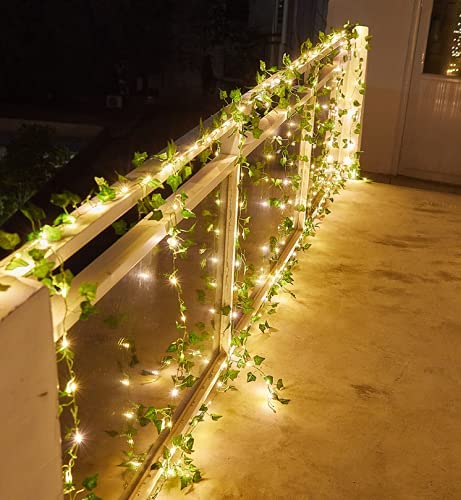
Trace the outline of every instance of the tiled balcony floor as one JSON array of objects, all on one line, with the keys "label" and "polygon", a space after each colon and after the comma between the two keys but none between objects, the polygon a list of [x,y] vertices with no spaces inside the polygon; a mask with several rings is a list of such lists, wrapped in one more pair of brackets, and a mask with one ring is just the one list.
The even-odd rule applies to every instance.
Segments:
[{"label": "tiled balcony floor", "polygon": [[174,489],[165,489],[158,498],[214,499],[407,500],[444,500],[461,498],[461,285],[461,196],[380,184],[352,183],[338,198],[308,252],[300,256],[300,265],[295,274],[295,299],[284,295],[277,315],[268,318],[273,328],[272,334],[257,337],[252,346],[253,353],[266,357],[266,369],[276,377],[282,377],[287,387],[284,396],[293,400],[274,414],[266,407],[263,391],[258,383],[246,384],[244,375],[238,383],[239,391],[218,395],[213,402],[213,411],[225,415],[220,421],[201,424],[196,432],[195,461],[203,470],[205,480],[185,495]]}]

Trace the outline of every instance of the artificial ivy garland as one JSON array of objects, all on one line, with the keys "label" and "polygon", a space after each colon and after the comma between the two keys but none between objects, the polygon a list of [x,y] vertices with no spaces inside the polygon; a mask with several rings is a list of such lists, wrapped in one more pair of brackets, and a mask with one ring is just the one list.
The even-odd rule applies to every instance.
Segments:
[{"label": "artificial ivy garland", "polygon": [[[250,224],[244,178],[255,184],[266,182],[277,189],[278,195],[265,201],[268,207],[283,210],[300,188],[299,163],[310,159],[295,147],[303,141],[312,146],[309,192],[305,200],[296,200],[294,210],[304,215],[304,228],[296,249],[307,250],[320,220],[329,212],[328,205],[347,179],[359,177],[359,151],[339,162],[331,152],[352,150],[361,131],[360,112],[365,87],[362,58],[354,72],[359,96],[350,103],[346,100],[344,63],[358,56],[356,42],[358,35],[354,25],[347,24],[342,31],[319,35],[320,44],[315,47],[308,41],[302,46],[302,56],[294,62],[284,55],[284,69],[268,68],[262,61],[256,80],[263,90],[246,97],[237,89],[230,92],[221,91],[220,96],[227,106],[214,118],[212,129],[202,129],[195,146],[203,149],[198,158],[202,167],[219,154],[222,142],[214,137],[216,131],[237,123],[239,138],[239,202],[235,290],[234,306],[224,306],[218,313],[225,319],[232,343],[219,373],[216,390],[223,393],[234,389],[233,381],[244,372],[248,383],[260,380],[266,388],[268,405],[275,412],[277,404],[286,405],[290,400],[282,396],[284,382],[264,370],[264,357],[249,352],[248,339],[256,332],[263,334],[271,329],[267,318],[276,312],[278,304],[275,299],[280,292],[292,293],[289,288],[293,281],[293,269],[298,263],[295,252],[273,277],[262,308],[257,311],[253,308],[253,293],[262,279],[251,265],[247,263],[244,243],[250,231]],[[172,427],[175,407],[174,402],[180,392],[195,385],[198,379],[194,371],[194,360],[200,353],[200,343],[206,336],[205,328],[198,332],[189,329],[186,306],[176,259],[184,258],[193,243],[193,225],[186,229],[180,226],[174,216],[169,215],[168,245],[173,263],[167,279],[176,290],[178,309],[178,338],[169,345],[160,365],[174,367],[170,403],[162,409],[136,402],[125,412],[126,424],[123,429],[106,431],[112,436],[125,438],[127,445],[121,465],[130,471],[137,471],[146,458],[146,454],[137,452],[135,441],[137,428],[152,425],[158,435]],[[5,271],[24,270],[23,274],[35,278],[48,287],[50,294],[63,296],[67,313],[67,297],[73,277],[53,252],[52,243],[61,240],[67,227],[79,221],[67,208],[77,208],[81,201],[78,196],[66,191],[52,196],[51,202],[64,210],[51,225],[40,225],[46,214],[31,204],[25,212],[32,224],[31,245],[8,260]],[[80,488],[74,483],[73,474],[82,438],[77,400],[78,386],[71,343],[65,330],[56,345],[57,360],[65,372],[65,383],[59,390],[59,413],[69,415],[71,424],[64,434],[65,446],[63,461],[64,492],[69,500],[80,498],[96,500],[97,474],[84,479]],[[164,446],[161,458],[151,466],[159,472],[152,499],[158,494],[166,481],[178,478],[181,489],[201,480],[201,471],[193,462],[194,428],[208,418],[215,421],[222,417],[209,411],[209,404],[203,404],[190,422],[187,431],[171,438],[172,446]],[[186,207],[187,194],[179,188],[193,172],[193,166],[180,158],[174,142],[169,142],[165,151],[156,157],[170,173],[165,182],[175,194],[175,207],[183,219],[193,221],[199,216]],[[253,163],[243,154],[249,134],[257,140],[263,134],[259,121],[275,108],[286,110],[289,129],[285,136],[275,134],[264,142],[263,161]],[[165,216],[161,209],[167,200],[161,194],[165,184],[153,176],[143,176],[135,182],[150,192],[138,201],[139,218],[148,214],[152,220],[162,220]],[[322,69],[332,64],[336,57],[343,58],[333,82],[334,88],[325,86],[313,94],[320,100],[324,94],[330,96],[329,103],[312,105],[301,102],[305,92],[316,89]],[[273,265],[279,261],[281,249],[295,229],[293,217],[285,217],[267,243],[268,260]],[[101,177],[95,177],[100,204],[109,204],[127,192],[128,179],[120,176],[118,190]],[[81,299],[81,320],[87,319],[95,310],[97,283],[84,283],[79,288]],[[347,46],[332,51],[322,59],[312,63],[305,79],[298,71],[312,50],[320,52],[340,36],[345,40]],[[207,270],[206,257],[211,250],[205,246],[199,250],[204,254],[203,274],[204,288],[197,293],[201,299],[217,284]],[[12,250],[21,242],[18,235],[0,231],[0,247]],[[210,231],[216,231],[217,214],[208,210],[201,215]],[[266,166],[277,157],[285,178],[271,176]],[[120,338],[119,345],[135,358],[137,349],[130,339]],[[127,222],[121,219],[113,224],[115,232],[121,235],[129,229]],[[249,325],[239,330],[234,318],[250,314]],[[147,153],[134,153],[133,166],[138,167],[148,159]],[[352,122],[347,139],[343,133],[345,116],[350,116]],[[8,290],[8,285],[0,285],[0,290]]]}]

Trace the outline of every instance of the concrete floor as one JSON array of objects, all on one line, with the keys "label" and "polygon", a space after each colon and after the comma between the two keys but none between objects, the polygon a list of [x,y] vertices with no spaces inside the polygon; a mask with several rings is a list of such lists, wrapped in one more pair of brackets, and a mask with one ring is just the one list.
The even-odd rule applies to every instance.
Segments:
[{"label": "concrete floor", "polygon": [[261,387],[255,383],[246,384],[243,376],[238,385],[239,391],[217,395],[212,404],[213,411],[225,415],[220,421],[203,424],[196,431],[195,461],[203,470],[205,480],[184,496],[175,489],[166,489],[159,495],[160,499],[241,499],[384,500],[461,499],[461,196],[380,184],[352,183],[338,198],[308,252],[300,257],[300,265],[295,274],[295,299],[285,296],[277,314],[269,319],[274,328],[270,335],[260,336],[253,342],[252,351],[267,358],[265,363],[275,377],[283,377],[287,388],[284,396],[293,400],[274,414],[267,408]]}]

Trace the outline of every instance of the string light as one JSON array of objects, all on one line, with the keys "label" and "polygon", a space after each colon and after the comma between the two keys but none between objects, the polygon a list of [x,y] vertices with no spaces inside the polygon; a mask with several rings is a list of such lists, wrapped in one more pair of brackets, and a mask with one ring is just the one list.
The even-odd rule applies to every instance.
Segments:
[{"label": "string light", "polygon": [[[234,120],[229,120],[224,124],[211,132],[209,136],[202,138],[199,146],[203,148],[202,143],[209,144],[224,131],[225,126],[231,127],[235,125]],[[329,195],[332,185],[324,174],[324,179],[320,181],[317,189],[323,197],[321,201],[317,203],[319,208],[325,205],[325,196]],[[173,169],[186,159],[180,154],[172,163],[164,165],[161,172],[166,173]],[[319,52],[315,50],[309,53],[309,55],[302,58],[292,64],[293,68],[300,67],[313,57],[317,57]],[[262,282],[270,280],[274,283],[280,278],[280,272],[266,276],[262,274],[257,278],[256,282]],[[83,437],[76,427],[74,430],[73,439],[75,443],[79,444],[83,442]],[[72,379],[68,381],[66,388],[71,393],[75,393],[77,386],[76,381]],[[52,244],[48,240],[44,234],[37,242],[38,245],[47,248]],[[173,236],[166,241],[171,248],[176,248],[179,244],[177,239]],[[108,203],[99,203],[93,207],[94,212],[106,210]],[[72,483],[72,473],[70,467],[65,470],[65,480]],[[127,193],[129,189],[128,185],[121,185],[118,189],[118,193],[122,195]],[[147,185],[152,179],[151,175],[147,175],[137,182]],[[173,273],[169,278],[170,283],[176,287],[178,284],[178,279]],[[354,179],[357,175],[355,170],[348,173],[341,167],[345,178],[348,175]],[[353,151],[356,146],[352,140],[347,146],[342,149]],[[70,346],[65,336],[61,341],[61,347],[66,349]],[[349,166],[354,162],[348,155],[343,162],[344,166]],[[150,273],[138,273],[139,279],[148,279],[151,277]],[[135,416],[133,412],[127,411],[122,414],[130,420]],[[322,45],[322,57],[326,54],[326,50],[333,42]],[[171,391],[171,397],[177,397],[179,393],[178,388],[174,387]],[[166,419],[162,419],[162,427],[172,427],[172,421],[170,420],[165,424]],[[274,397],[270,384],[268,381],[268,397],[273,400]],[[129,463],[134,467],[139,467],[143,464],[137,460],[133,460]],[[165,469],[169,475],[176,475],[174,467],[169,467]],[[126,386],[130,386],[130,379],[126,377],[119,381]],[[126,349],[131,349],[132,344],[123,341],[120,345]],[[199,147],[196,142],[189,148],[188,152],[196,151]],[[334,174],[335,169],[331,167],[326,169],[322,168],[327,174]],[[354,110],[350,116],[357,120],[359,116],[358,110]],[[273,78],[271,82],[275,86],[282,82],[279,78]],[[289,180],[285,178],[281,181],[284,186],[291,184]],[[234,265],[238,269],[241,265],[241,261],[237,258]],[[230,313],[232,318],[237,317],[239,313],[235,310]],[[335,106],[331,108],[332,114],[338,111],[338,107]],[[270,206],[269,202],[266,200],[261,203],[262,206]],[[200,356],[200,351],[193,351],[192,356]],[[286,207],[286,204],[282,202],[279,206],[283,211]],[[280,251],[280,247],[276,246],[273,251],[278,254]],[[334,70],[338,72],[343,71],[343,67],[339,66]],[[217,257],[212,257],[210,260],[215,263],[219,261]],[[201,361],[207,365],[210,360],[205,358]],[[127,442],[132,445],[134,444],[133,439],[130,437]],[[292,137],[292,132],[288,131],[285,137]],[[247,361],[245,366],[252,366],[253,362]],[[223,383],[218,380],[217,387],[222,387]],[[264,102],[267,109],[271,106],[269,102]],[[159,372],[153,369],[152,374],[157,376]],[[217,288],[216,282],[212,282],[210,286]],[[173,447],[169,449],[173,454],[177,449]],[[75,218],[71,215],[70,221],[74,224]],[[183,313],[181,316],[182,321],[187,321]],[[318,175],[318,179],[322,179],[323,171]],[[220,200],[215,200],[216,205],[219,206],[221,202]],[[266,158],[271,159],[275,156],[268,154]],[[178,205],[174,204],[173,209],[178,211]],[[286,245],[285,240],[281,240],[279,244]],[[67,292],[63,289],[61,293],[65,297]],[[167,360],[164,365],[169,365],[172,360]],[[291,127],[295,125],[291,120],[288,124]],[[328,109],[329,105],[322,105],[323,109]],[[338,182],[342,177],[341,175],[335,178]],[[216,309],[210,309],[210,313],[214,314]],[[215,229],[215,234],[219,235],[219,229]],[[309,201],[307,204],[310,208],[313,204]],[[243,110],[246,106],[240,105],[239,108]],[[266,83],[262,86],[267,88],[269,84]],[[220,153],[216,150],[215,154],[216,156]],[[264,298],[267,301],[267,292]],[[287,164],[293,165],[293,161]],[[268,177],[264,181],[269,182]],[[291,199],[287,203],[292,204]],[[287,113],[291,111],[290,106]],[[313,148],[317,147],[314,143]],[[290,143],[294,145],[295,141]],[[285,83],[293,83],[289,81]],[[295,251],[292,255],[296,255]]]},{"label": "string light", "polygon": [[173,170],[173,165],[169,164],[165,164],[162,169],[162,173],[169,175]]},{"label": "string light", "polygon": [[74,435],[74,441],[76,444],[80,444],[82,443],[84,439],[82,434],[77,430],[76,431]]},{"label": "string light", "polygon": [[170,248],[177,248],[179,243],[177,238],[175,237],[171,237],[167,239],[167,242]]},{"label": "string light", "polygon": [[73,482],[72,470],[70,468],[66,467],[64,475],[64,480],[66,484],[72,484]]},{"label": "string light", "polygon": [[105,211],[107,207],[106,205],[101,202],[97,202],[92,208],[92,211],[96,213],[101,213]]},{"label": "string light", "polygon": [[66,386],[65,391],[68,394],[72,394],[76,392],[78,387],[77,384],[74,379],[72,379],[68,381]]}]

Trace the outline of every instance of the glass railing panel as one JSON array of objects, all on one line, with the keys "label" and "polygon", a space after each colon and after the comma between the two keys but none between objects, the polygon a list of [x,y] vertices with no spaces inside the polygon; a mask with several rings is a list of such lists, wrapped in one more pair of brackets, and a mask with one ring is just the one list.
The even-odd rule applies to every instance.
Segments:
[{"label": "glass railing panel", "polygon": [[242,166],[241,194],[242,198],[239,222],[240,245],[236,263],[236,282],[241,291],[243,270],[246,266],[247,271],[243,291],[237,301],[239,314],[248,311],[244,304],[246,293],[252,294],[267,280],[294,229],[298,209],[296,195],[302,180],[298,174],[300,121],[294,116],[289,119],[247,157],[248,165]]},{"label": "glass railing panel", "polygon": [[[191,214],[178,225],[180,232],[169,236],[156,246],[111,289],[96,305],[96,313],[86,320],[77,322],[67,336],[74,349],[77,390],[81,433],[84,439],[79,451],[79,457],[74,473],[74,480],[78,485],[88,475],[99,473],[97,494],[104,498],[117,498],[136,476],[158,437],[158,431],[170,426],[170,405],[175,407],[184,406],[193,394],[197,381],[217,354],[219,347],[219,333],[214,329],[215,310],[220,308],[222,269],[221,258],[226,208],[226,180],[194,209],[195,217]],[[189,343],[184,355],[187,362],[179,371],[176,359],[179,355],[173,344],[179,337]],[[67,411],[62,415],[63,443],[64,450],[69,442],[65,439],[66,428],[70,422]],[[162,409],[155,418],[153,409]],[[175,390],[172,377],[178,377]],[[61,384],[65,383],[64,373],[61,373]]]}]

